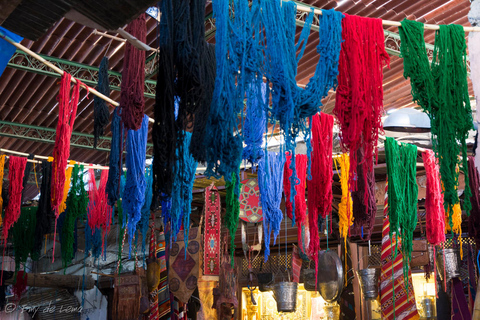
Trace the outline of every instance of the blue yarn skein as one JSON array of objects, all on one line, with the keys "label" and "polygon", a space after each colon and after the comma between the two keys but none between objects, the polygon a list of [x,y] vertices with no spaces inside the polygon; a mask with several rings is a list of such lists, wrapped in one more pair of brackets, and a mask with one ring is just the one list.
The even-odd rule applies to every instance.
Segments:
[{"label": "blue yarn skein", "polygon": [[280,208],[282,198],[283,184],[283,169],[285,158],[281,153],[268,152],[265,156],[259,160],[259,171],[258,178],[260,194],[260,198],[262,206],[264,233],[265,251],[264,253],[265,261],[267,261],[270,253],[270,239],[272,232],[274,236],[274,245],[280,231],[283,214]]},{"label": "blue yarn skein", "polygon": [[120,191],[119,187],[121,172],[120,168],[121,156],[120,154],[121,150],[121,145],[123,140],[123,126],[121,122],[121,115],[120,117],[121,108],[118,107],[114,109],[111,126],[112,135],[110,155],[109,156],[109,169],[108,178],[106,186],[106,190],[108,197],[108,201],[109,205],[113,207],[116,202],[120,197]]},{"label": "blue yarn skein", "polygon": [[263,135],[266,129],[266,122],[265,107],[267,99],[266,96],[266,85],[261,78],[260,81],[260,85],[251,85],[249,90],[247,92],[247,112],[244,127],[244,138],[245,146],[243,149],[243,154],[242,158],[250,162],[254,166],[263,156],[262,144],[263,140]]},{"label": "blue yarn skein", "polygon": [[135,233],[137,224],[141,218],[141,211],[145,198],[146,182],[145,173],[146,150],[148,127],[148,117],[144,115],[141,128],[136,131],[132,130],[128,130],[127,139],[127,145],[126,166],[127,168],[125,188],[122,200],[122,207],[128,214],[129,257],[130,256],[133,237]]},{"label": "blue yarn skein", "polygon": [[141,218],[137,225],[137,229],[139,229],[142,235],[142,250],[144,263],[145,265],[146,247],[146,241],[147,233],[149,226],[149,222],[151,214],[150,210],[153,196],[153,182],[152,165],[148,165],[146,169],[145,175],[146,179],[146,184],[145,199],[141,211]]}]

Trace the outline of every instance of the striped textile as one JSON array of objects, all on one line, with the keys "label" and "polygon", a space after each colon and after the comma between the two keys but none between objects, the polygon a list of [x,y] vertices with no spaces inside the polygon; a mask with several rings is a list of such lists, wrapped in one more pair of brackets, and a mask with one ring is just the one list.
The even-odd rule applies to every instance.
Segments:
[{"label": "striped textile", "polygon": [[[403,257],[399,249],[396,259],[393,262],[394,281],[392,281],[392,250],[395,246],[395,236],[391,240],[389,235],[390,229],[388,215],[388,197],[387,193],[388,187],[388,181],[385,188],[385,194],[384,215],[382,235],[381,270],[381,277],[380,292],[382,319],[389,320],[417,320],[419,317],[416,306],[410,270],[408,275],[409,279],[408,284],[409,286],[407,294],[403,273]],[[395,299],[393,299],[393,291],[395,294]],[[401,245],[399,237],[399,246]],[[393,283],[395,284],[393,289]]]},{"label": "striped textile", "polygon": [[[158,305],[158,299],[157,290],[155,289],[154,291],[150,292],[149,291],[150,311],[149,316],[149,320],[158,320],[159,318]],[[156,251],[156,245],[155,232],[154,225],[153,221],[150,230],[151,228],[151,233],[149,251],[149,258],[151,259],[155,259]]]}]

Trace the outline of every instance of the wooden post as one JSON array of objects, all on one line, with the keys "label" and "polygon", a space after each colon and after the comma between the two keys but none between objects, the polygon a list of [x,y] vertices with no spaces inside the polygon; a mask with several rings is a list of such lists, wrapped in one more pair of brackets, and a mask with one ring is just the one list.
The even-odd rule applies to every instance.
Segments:
[{"label": "wooden post", "polygon": [[[83,276],[79,275],[71,275],[49,274],[27,273],[27,286],[36,287],[63,288],[77,289],[82,287],[83,283]],[[90,275],[85,277],[85,290],[88,290],[94,288],[95,282],[92,276]],[[5,284],[9,285],[14,283],[14,278],[5,280]]]}]

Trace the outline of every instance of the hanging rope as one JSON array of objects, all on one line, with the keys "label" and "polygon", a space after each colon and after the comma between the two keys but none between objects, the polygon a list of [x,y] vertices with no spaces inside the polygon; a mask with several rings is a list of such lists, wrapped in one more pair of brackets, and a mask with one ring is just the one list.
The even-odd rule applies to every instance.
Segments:
[{"label": "hanging rope", "polygon": [[42,163],[42,180],[40,188],[40,197],[36,214],[36,224],[34,240],[34,248],[32,254],[32,260],[37,261],[40,257],[40,255],[45,235],[50,232],[51,222],[53,219],[54,215],[51,203],[51,189],[52,167],[52,162],[45,160]]},{"label": "hanging rope", "polygon": [[4,172],[5,160],[6,156],[4,155],[0,155],[0,226],[1,226],[3,222],[2,218],[3,212],[3,196],[2,198],[3,182]]},{"label": "hanging rope", "polygon": [[[125,47],[122,76],[121,89],[120,106],[122,109],[122,121],[126,129],[133,130],[138,130],[142,125],[142,121],[144,117],[144,104],[145,60],[145,52],[136,48],[127,41]],[[143,12],[140,16],[128,24],[124,30],[136,38],[141,42],[146,43],[146,18]]]},{"label": "hanging rope", "polygon": [[261,81],[260,85],[251,86],[247,93],[247,112],[244,125],[244,145],[242,158],[250,162],[254,167],[263,156],[262,144],[263,140],[263,135],[266,129],[266,117],[265,112],[267,99],[266,94],[267,90],[266,85],[261,78],[256,81]]},{"label": "hanging rope", "polygon": [[127,151],[126,160],[127,174],[125,188],[122,200],[123,209],[127,212],[128,216],[129,253],[130,254],[131,250],[132,240],[135,233],[137,224],[141,218],[141,209],[144,203],[146,186],[145,173],[146,150],[148,127],[148,117],[144,114],[142,126],[138,131],[128,130],[127,137]]},{"label": "hanging rope", "polygon": [[12,228],[12,236],[13,245],[15,252],[15,272],[18,272],[20,269],[20,265],[26,263],[29,256],[32,252],[34,248],[35,238],[36,219],[36,215],[37,207],[25,207],[21,209],[21,215],[15,223]]},{"label": "hanging rope", "polygon": [[[108,122],[110,114],[109,109],[105,100],[95,96],[94,99],[94,148],[97,149],[97,142],[99,137],[104,135],[104,130]],[[102,58],[99,68],[98,75],[98,84],[96,90],[108,98],[110,94],[109,76],[108,74],[109,62],[108,58],[106,56]]]},{"label": "hanging rope", "polygon": [[120,186],[121,166],[122,146],[124,139],[124,131],[123,126],[120,114],[122,110],[118,107],[114,109],[111,126],[112,136],[110,153],[109,158],[109,162],[108,179],[106,189],[108,196],[109,205],[113,207],[115,203],[119,200],[120,196]]},{"label": "hanging rope", "polygon": [[24,175],[27,159],[14,156],[9,156],[9,169],[8,173],[9,185],[9,199],[8,204],[6,207],[3,222],[3,229],[4,249],[7,243],[8,235],[9,230],[18,219],[20,215],[22,193],[23,187],[22,183]]},{"label": "hanging rope", "polygon": [[381,118],[383,111],[383,65],[389,66],[390,58],[385,50],[382,20],[349,15],[345,14],[342,24],[342,36],[344,40],[340,54],[338,84],[335,105],[333,112],[339,122],[341,143],[344,150],[349,152],[350,158],[350,167],[349,182],[351,191],[356,191],[356,184],[355,180],[358,160],[357,152],[361,147],[364,151],[364,158],[363,163],[365,175],[373,170],[373,156],[377,143],[379,132],[383,131]]},{"label": "hanging rope", "polygon": [[83,221],[86,216],[87,218],[87,210],[89,203],[89,196],[86,190],[83,175],[84,167],[77,164],[75,164],[72,171],[71,186],[67,200],[67,209],[65,218],[62,229],[62,243],[61,247],[62,263],[65,271],[68,266],[71,262],[75,254],[74,246],[76,235],[73,233],[78,222],[78,220]]},{"label": "hanging rope", "polygon": [[404,76],[410,79],[412,90],[413,101],[419,104],[430,117],[433,148],[439,163],[441,177],[444,187],[444,207],[446,212],[451,212],[455,204],[460,201],[457,193],[459,177],[458,165],[465,175],[464,208],[468,214],[471,210],[470,199],[471,195],[467,165],[467,148],[466,141],[469,129],[473,129],[472,114],[468,93],[465,34],[462,26],[456,25],[441,25],[435,36],[435,44],[431,66],[425,49],[423,24],[415,21],[403,20],[399,29],[401,40],[401,54],[404,59]]},{"label": "hanging rope", "polygon": [[375,174],[373,170],[369,172],[365,173],[362,163],[364,158],[364,152],[362,148],[360,148],[357,153],[357,190],[352,192],[354,229],[357,235],[359,233],[364,240],[370,240],[375,222],[376,209],[375,190]]},{"label": "hanging rope", "polygon": [[422,156],[425,168],[427,181],[425,202],[426,218],[426,227],[427,239],[431,245],[438,245],[445,241],[445,220],[444,213],[442,187],[441,189],[440,176],[438,162],[433,151],[429,150],[422,153]]},{"label": "hanging rope", "polygon": [[[385,144],[386,162],[387,164],[389,208],[390,234],[391,238],[395,231],[398,238],[398,229],[401,236],[401,247],[404,260],[404,279],[408,282],[408,269],[411,259],[413,233],[416,227],[417,221],[418,186],[416,179],[416,169],[417,147],[414,145],[401,143],[401,147],[394,138],[387,137]],[[394,257],[396,257],[397,251],[397,244],[394,252]]]},{"label": "hanging rope", "polygon": [[72,95],[70,98],[70,89],[71,75],[65,72],[62,76],[60,84],[60,90],[57,98],[59,106],[59,116],[56,131],[56,136],[53,154],[53,172],[51,196],[52,198],[52,205],[57,219],[60,213],[59,208],[63,198],[65,179],[65,171],[67,167],[67,160],[70,154],[70,140],[76,115],[79,98],[79,93],[81,82],[76,78],[77,82],[74,86]]},{"label": "hanging rope", "polygon": [[285,158],[281,153],[268,152],[265,156],[260,158],[258,169],[258,179],[263,218],[265,249],[264,254],[265,262],[267,261],[270,254],[270,240],[272,232],[274,239],[273,243],[275,246],[277,237],[280,232],[283,214],[280,208],[282,198],[283,182],[283,170]]}]

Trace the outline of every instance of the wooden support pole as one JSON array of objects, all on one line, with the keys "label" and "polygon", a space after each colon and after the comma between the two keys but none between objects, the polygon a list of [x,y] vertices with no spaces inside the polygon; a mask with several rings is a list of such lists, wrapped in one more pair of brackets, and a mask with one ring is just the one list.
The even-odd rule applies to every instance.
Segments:
[{"label": "wooden support pole", "polygon": [[[28,273],[27,276],[27,286],[36,287],[60,288],[73,289],[77,289],[82,288],[83,284],[83,275],[72,275],[50,274]],[[85,290],[88,290],[94,288],[95,282],[94,278],[90,275],[85,277]],[[9,285],[14,283],[14,278],[5,280],[5,284]]]}]

